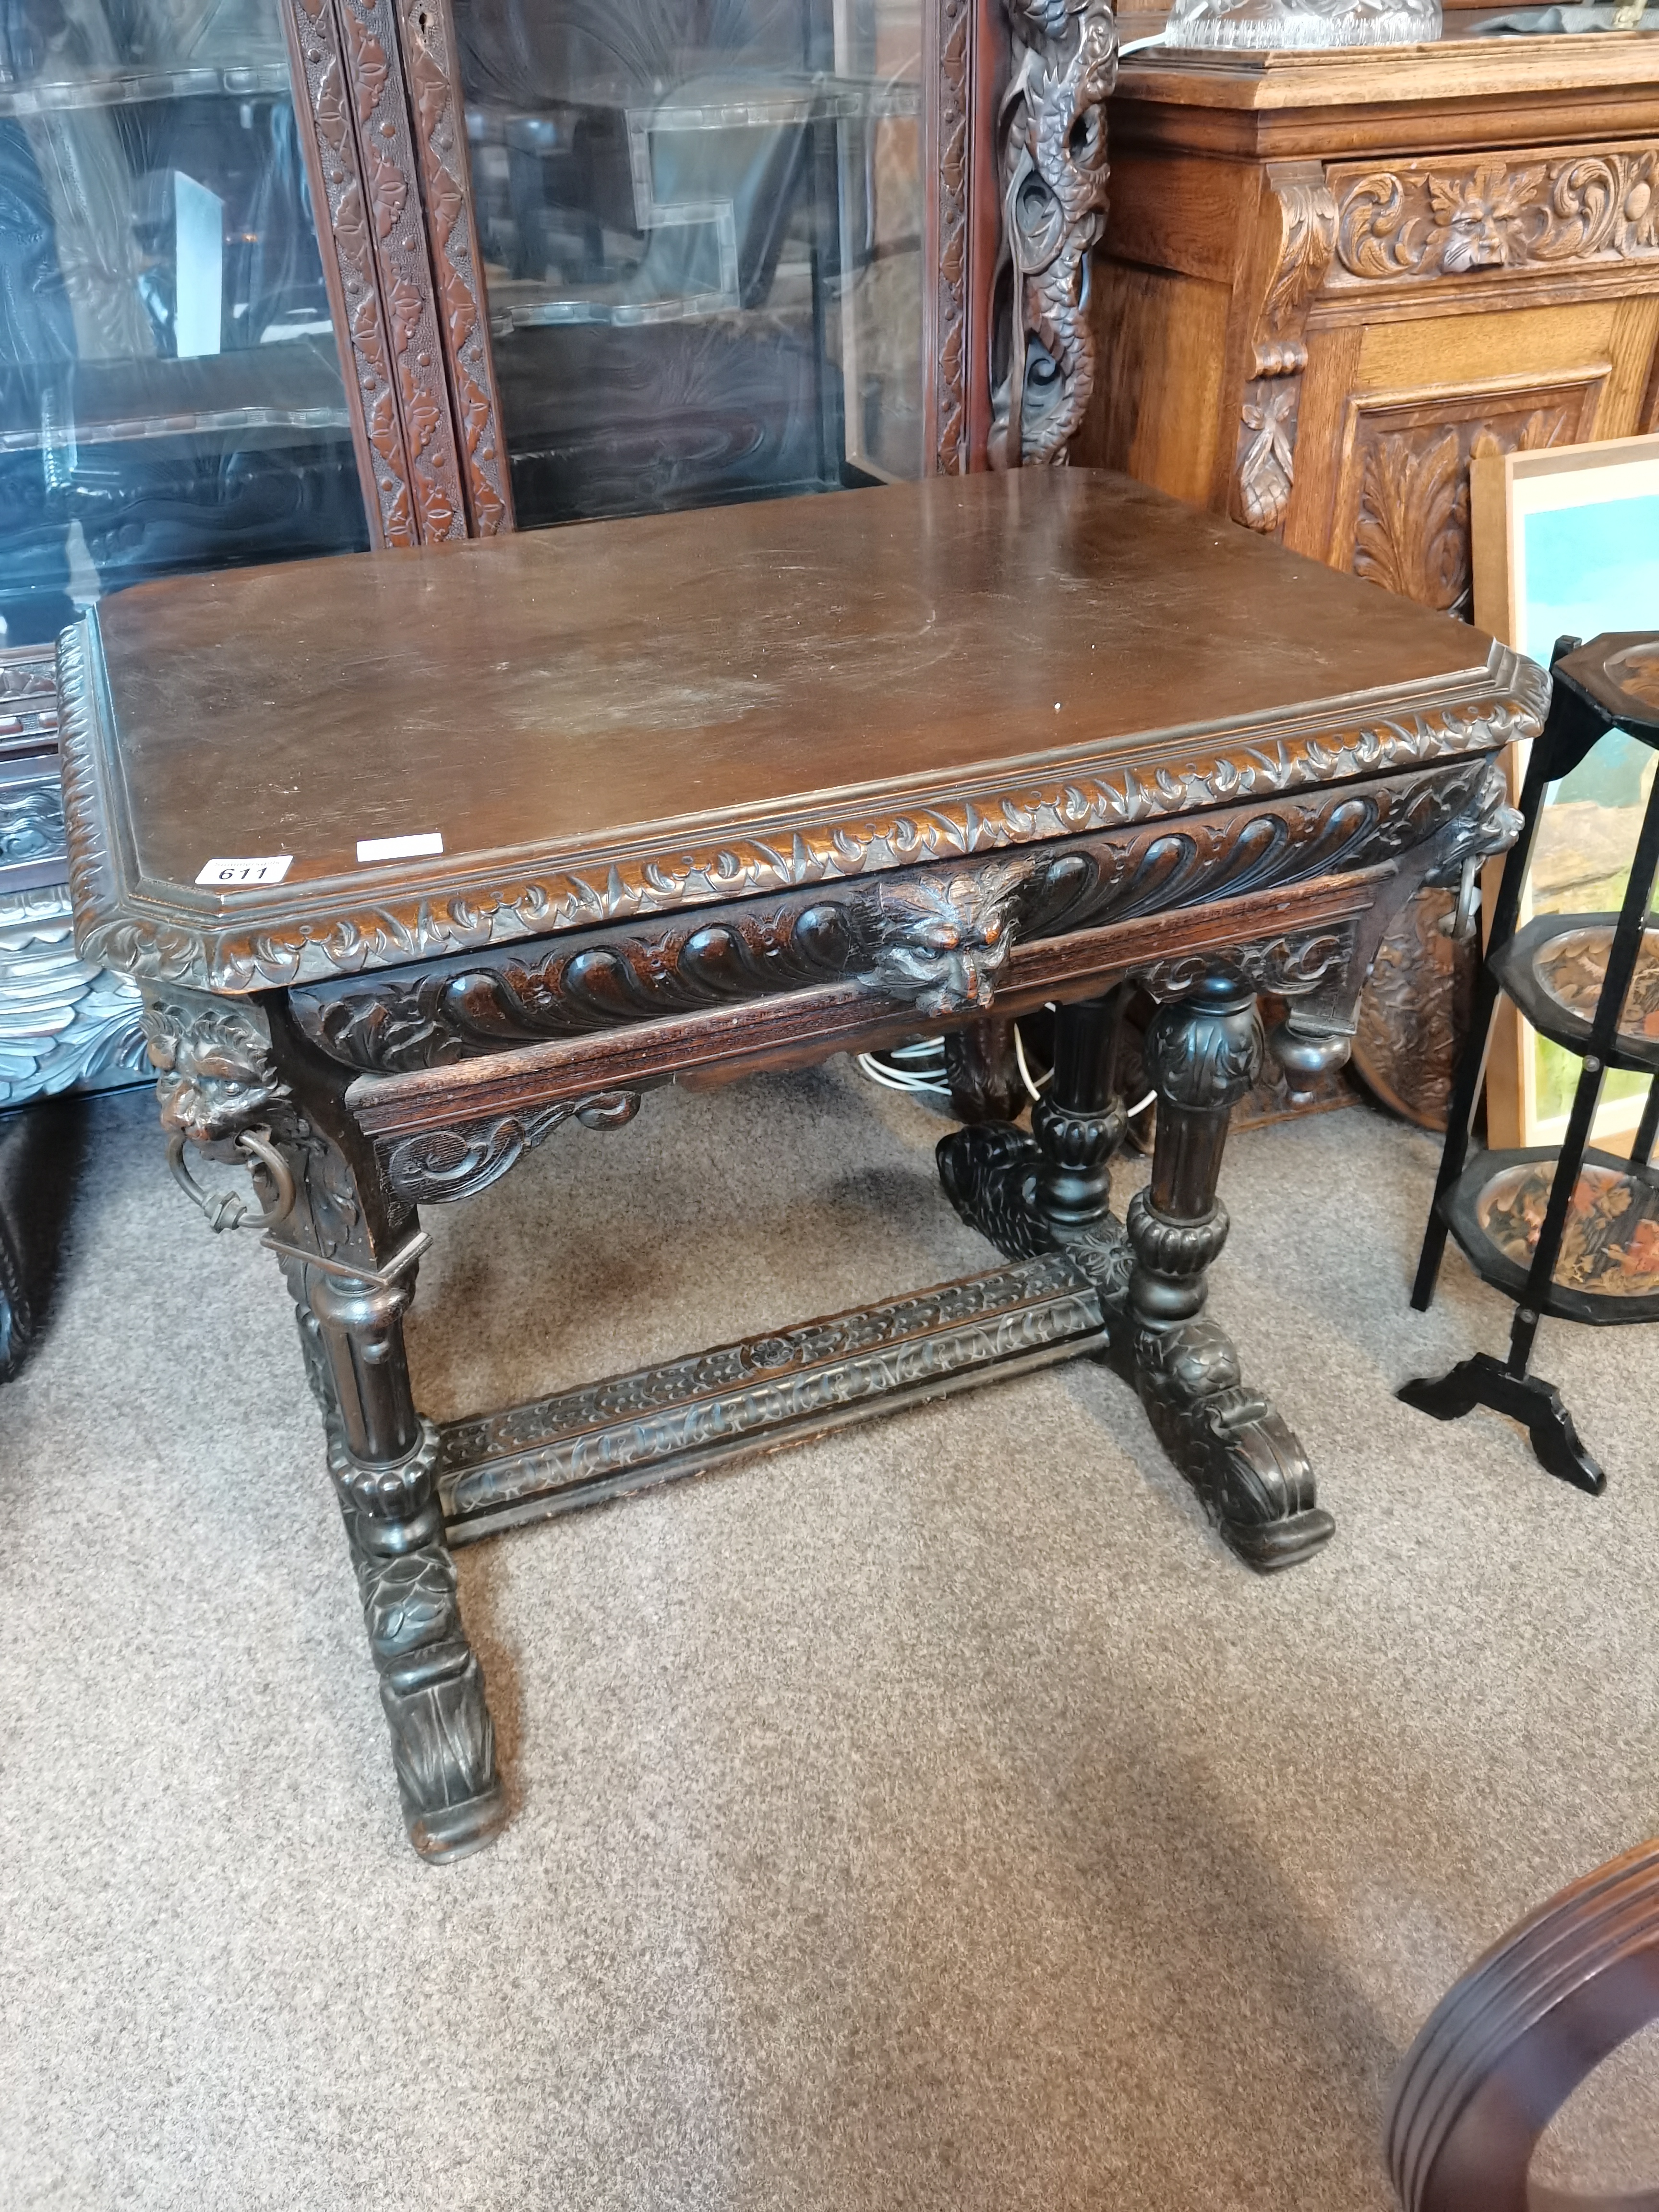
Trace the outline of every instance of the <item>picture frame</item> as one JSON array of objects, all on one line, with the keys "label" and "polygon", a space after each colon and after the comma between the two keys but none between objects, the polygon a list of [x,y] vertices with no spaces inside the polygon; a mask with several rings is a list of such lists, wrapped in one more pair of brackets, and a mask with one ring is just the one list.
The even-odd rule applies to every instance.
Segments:
[{"label": "picture frame", "polygon": [[[1588,640],[1602,631],[1659,629],[1659,434],[1471,458],[1470,526],[1475,624],[1547,667],[1559,635]],[[1651,750],[1618,735],[1603,739],[1583,766],[1547,792],[1520,922],[1540,912],[1606,910],[1620,903],[1656,762]],[[1528,1148],[1561,1141],[1580,1063],[1563,1048],[1540,1037],[1505,1000],[1494,1026],[1486,1072],[1488,1143],[1495,1148]],[[1649,1085],[1647,1077],[1614,1073],[1607,1077],[1590,1141],[1605,1151],[1628,1153]],[[1528,747],[1512,746],[1506,763],[1512,798],[1519,793]]]}]

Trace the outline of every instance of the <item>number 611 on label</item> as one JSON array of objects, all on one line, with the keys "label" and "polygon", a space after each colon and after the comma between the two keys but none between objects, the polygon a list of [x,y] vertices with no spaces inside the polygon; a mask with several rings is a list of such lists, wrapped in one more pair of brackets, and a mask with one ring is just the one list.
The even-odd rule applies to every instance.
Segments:
[{"label": "number 611 on label", "polygon": [[273,856],[210,859],[195,878],[197,884],[218,889],[234,889],[282,883],[291,865],[293,855],[287,854]]}]

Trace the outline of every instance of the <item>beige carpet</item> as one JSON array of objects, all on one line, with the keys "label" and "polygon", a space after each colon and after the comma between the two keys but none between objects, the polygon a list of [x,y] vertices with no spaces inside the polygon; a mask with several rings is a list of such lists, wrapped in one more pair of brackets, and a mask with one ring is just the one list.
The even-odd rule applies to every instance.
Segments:
[{"label": "beige carpet", "polygon": [[[1224,1553],[1111,1373],[1076,1366],[908,1413],[739,1470],[487,1542],[464,1555],[464,1604],[485,1663],[516,1812],[493,1850],[441,1871],[407,1850],[349,1568],[276,1266],[248,1237],[214,1239],[171,1188],[145,1093],[102,1104],[54,1328],[0,1407],[8,1571],[0,1631],[0,2198],[4,2207],[574,2208],[574,2212],[1017,2212],[1380,2211],[1389,2201],[1376,2147],[1390,2069],[1445,1984],[1524,1908],[1659,1826],[1659,1445],[1653,1332],[1545,1329],[1540,1356],[1613,1474],[1601,1502],[1554,1484],[1493,1416],[1443,1429],[1393,1401],[1397,1381],[1501,1339],[1506,1312],[1454,1256],[1431,1316],[1405,1304],[1437,1147],[1363,1110],[1237,1139],[1225,1184],[1235,1232],[1215,1276],[1217,1305],[1311,1449],[1340,1534],[1316,1561],[1262,1583]],[[834,1067],[712,1097],[659,1096],[620,1133],[565,1133],[470,1208],[436,1211],[410,1340],[425,1407],[445,1415],[990,1264],[933,1185],[935,1119]]]}]

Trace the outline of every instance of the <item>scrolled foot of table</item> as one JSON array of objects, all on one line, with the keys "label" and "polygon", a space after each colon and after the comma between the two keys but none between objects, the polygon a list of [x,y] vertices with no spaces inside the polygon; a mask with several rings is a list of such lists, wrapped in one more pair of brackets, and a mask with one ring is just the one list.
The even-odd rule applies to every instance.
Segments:
[{"label": "scrolled foot of table", "polygon": [[421,1443],[411,1458],[398,1467],[368,1466],[337,1456],[334,1469],[391,1740],[405,1824],[412,1846],[425,1859],[439,1863],[459,1857],[488,1842],[505,1821],[507,1807],[496,1768],[493,1724],[486,1705],[483,1673],[460,1620],[455,1566],[447,1542],[435,1486],[436,1431],[423,1422]]},{"label": "scrolled foot of table", "polygon": [[934,1152],[942,1186],[958,1215],[1010,1258],[1032,1257],[1052,1248],[1052,1240],[1035,1210],[1033,1192],[1041,1157],[1035,1139],[1011,1124],[993,1121],[968,1125],[939,1140]]},{"label": "scrolled foot of table", "polygon": [[1133,1376],[1143,1403],[1164,1450],[1191,1483],[1228,1547],[1253,1569],[1265,1574],[1297,1564],[1328,1542],[1335,1530],[1333,1517],[1316,1504],[1316,1481],[1301,1443],[1268,1400],[1244,1385],[1232,1341],[1213,1320],[1201,1316],[1161,1329],[1141,1328],[1133,1343]]},{"label": "scrolled foot of table", "polygon": [[1232,1340],[1206,1313],[1208,1271],[1224,1245],[1230,1224],[1217,1189],[1231,1109],[1256,1079],[1262,1047],[1253,994],[1242,978],[1218,971],[1203,978],[1185,999],[1162,1004],[1147,1030],[1143,1056],[1159,1096],[1152,1180],[1129,1204],[1127,1228],[1135,1261],[1128,1297],[1134,1380],[1154,1428],[1234,1553],[1258,1572],[1275,1571],[1297,1564],[1330,1540],[1335,1523],[1316,1504],[1315,1478],[1298,1440],[1266,1396],[1245,1386]]}]

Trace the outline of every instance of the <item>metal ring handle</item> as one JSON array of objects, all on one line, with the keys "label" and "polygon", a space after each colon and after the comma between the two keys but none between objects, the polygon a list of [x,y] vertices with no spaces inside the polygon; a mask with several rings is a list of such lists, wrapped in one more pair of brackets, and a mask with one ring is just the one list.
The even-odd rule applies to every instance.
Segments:
[{"label": "metal ring handle", "polygon": [[168,1165],[175,1182],[204,1215],[216,1233],[247,1226],[270,1231],[286,1219],[294,1208],[296,1194],[291,1170],[271,1141],[269,1128],[241,1133],[236,1139],[238,1149],[253,1155],[267,1169],[276,1186],[276,1202],[250,1219],[251,1209],[240,1196],[233,1192],[209,1193],[197,1182],[186,1163],[186,1134],[174,1130],[168,1140]]}]

